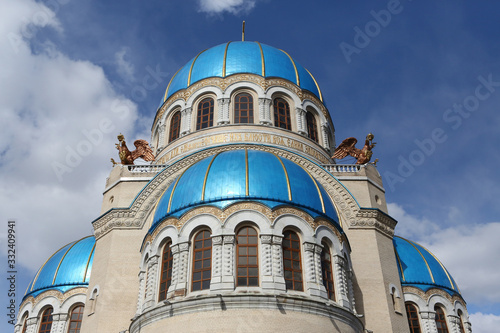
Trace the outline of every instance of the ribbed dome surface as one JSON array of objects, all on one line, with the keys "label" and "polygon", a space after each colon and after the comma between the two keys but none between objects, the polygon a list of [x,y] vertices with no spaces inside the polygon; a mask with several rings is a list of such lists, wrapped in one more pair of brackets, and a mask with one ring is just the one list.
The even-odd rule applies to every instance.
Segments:
[{"label": "ribbed dome surface", "polygon": [[73,288],[77,287],[88,286],[92,265],[95,243],[95,239],[92,235],[66,245],[53,254],[38,271],[35,277],[28,287],[24,298],[31,295],[35,297],[39,294],[48,290],[57,290],[63,293]]},{"label": "ribbed dome surface", "polygon": [[442,263],[427,249],[416,243],[400,237],[394,236],[393,240],[400,277],[402,285],[414,286],[426,291],[431,288],[436,287],[446,291],[450,294],[460,293],[457,285]]},{"label": "ribbed dome surface", "polygon": [[279,157],[271,153],[248,149],[223,152],[206,158],[189,167],[164,193],[160,199],[155,210],[152,231],[162,221],[170,216],[178,217],[194,207],[202,205],[210,205],[223,208],[240,201],[254,201],[262,203],[272,209],[281,205],[295,206],[309,213],[314,217],[323,216],[338,223],[338,218],[332,202],[323,187],[306,171],[301,167],[288,159]]},{"label": "ribbed dome surface", "polygon": [[211,77],[225,77],[233,74],[242,73],[249,73],[263,76],[267,78],[274,77],[282,78],[291,81],[303,89],[310,91],[322,100],[321,92],[314,77],[303,67],[291,58],[286,52],[258,42],[248,42],[230,42],[213,47],[202,52],[192,59],[175,74],[170,81],[160,105],[164,103],[171,95],[180,90],[188,87],[192,84],[203,79]]}]

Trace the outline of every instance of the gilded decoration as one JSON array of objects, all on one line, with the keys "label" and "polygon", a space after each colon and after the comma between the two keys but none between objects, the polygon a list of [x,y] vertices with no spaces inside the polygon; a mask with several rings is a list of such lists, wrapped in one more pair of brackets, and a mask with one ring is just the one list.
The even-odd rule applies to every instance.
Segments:
[{"label": "gilded decoration", "polygon": [[224,78],[216,77],[209,78],[199,81],[184,89],[177,92],[170,96],[166,102],[161,106],[156,115],[152,128],[156,126],[158,121],[166,111],[176,100],[181,99],[185,101],[195,92],[200,89],[209,86],[215,86],[219,88],[224,92],[231,84],[242,81],[252,82],[260,86],[265,91],[269,88],[275,86],[280,86],[288,89],[297,95],[302,101],[307,100],[311,100],[320,108],[326,119],[330,120],[330,116],[328,111],[321,101],[313,94],[301,89],[299,86],[284,79],[276,78],[271,78],[267,79],[261,76],[253,74],[234,74]]},{"label": "gilded decoration", "polygon": [[446,299],[452,304],[456,301],[460,302],[465,308],[465,302],[459,294],[455,294],[452,296],[448,293],[441,289],[436,288],[432,288],[425,292],[421,289],[416,287],[410,286],[402,286],[403,294],[415,294],[426,302],[428,303],[429,300],[432,296],[437,295],[441,296]]},{"label": "gilded decoration", "polygon": [[[355,144],[357,143],[357,139],[353,137],[348,138],[342,141],[342,142],[335,150],[332,158],[337,159],[343,159],[349,155],[357,159],[356,165],[365,164],[369,162],[373,154],[372,149],[375,147],[376,143],[372,141],[374,137],[373,133],[369,133],[366,138],[365,143],[362,149],[355,148]],[[377,159],[374,163],[375,163],[379,160]]]},{"label": "gilded decoration", "polygon": [[[159,173],[138,195],[129,208],[117,208],[109,211],[93,222],[96,240],[115,228],[119,229],[128,228],[141,229],[157,203],[160,197],[177,176],[190,166],[205,158],[221,152],[246,148],[274,153],[280,157],[288,159],[306,169],[325,189],[332,197],[334,205],[339,209],[337,213],[345,228],[351,226],[361,226],[364,221],[359,221],[358,214],[359,206],[351,195],[341,183],[328,172],[316,164],[295,153],[268,146],[245,144],[229,145],[209,148],[181,159]],[[387,234],[387,227],[380,222],[372,226],[380,229]],[[203,207],[210,214],[210,207]],[[215,217],[220,212],[211,212]],[[275,220],[271,215],[270,221]],[[228,209],[237,209],[232,206]],[[186,214],[194,214],[193,211]],[[273,212],[266,212],[267,215]],[[226,214],[230,213],[227,209]]]},{"label": "gilded decoration", "polygon": [[67,291],[67,292],[63,293],[57,290],[49,290],[42,293],[36,296],[36,298],[30,295],[21,303],[19,308],[22,309],[25,304],[30,303],[34,305],[38,304],[42,299],[49,297],[53,297],[57,299],[61,304],[73,295],[80,294],[86,295],[88,287],[77,287]]}]

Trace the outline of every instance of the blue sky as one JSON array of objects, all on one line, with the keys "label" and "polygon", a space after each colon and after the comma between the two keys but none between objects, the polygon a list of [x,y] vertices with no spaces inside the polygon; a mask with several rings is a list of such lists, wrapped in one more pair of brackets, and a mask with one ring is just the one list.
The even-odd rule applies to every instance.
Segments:
[{"label": "blue sky", "polygon": [[[139,138],[149,139],[149,132],[156,109],[171,76],[183,65],[202,50],[232,40],[241,40],[241,22],[246,19],[246,40],[254,40],[285,50],[314,75],[321,88],[335,125],[337,144],[350,135],[361,139],[373,131],[377,144],[374,154],[386,188],[390,212],[399,222],[395,233],[421,243],[437,255],[455,278],[466,300],[475,332],[492,332],[500,323],[500,243],[496,238],[500,231],[499,179],[497,169],[500,159],[497,146],[500,130],[500,44],[498,38],[500,4],[493,1],[355,1],[268,1],[228,0],[142,1],[0,0],[0,86],[0,219],[17,219],[18,235],[19,290],[24,289],[40,265],[57,249],[69,242],[92,232],[90,221],[100,214],[100,198],[115,150],[116,135],[121,131],[129,141]],[[86,157],[70,159],[71,167],[60,169],[76,149],[84,149]],[[100,134],[89,146],[82,145],[89,134],[101,129]],[[4,258],[6,228],[0,230]],[[112,123],[112,130],[102,130],[107,121]],[[8,329],[3,318],[0,327]]]}]

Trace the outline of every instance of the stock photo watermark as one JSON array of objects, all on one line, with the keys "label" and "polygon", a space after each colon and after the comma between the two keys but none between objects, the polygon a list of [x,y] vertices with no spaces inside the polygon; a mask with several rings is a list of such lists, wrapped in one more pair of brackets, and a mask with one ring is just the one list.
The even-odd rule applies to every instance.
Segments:
[{"label": "stock photo watermark", "polygon": [[[360,28],[359,26],[355,26],[353,29],[355,33],[353,39],[352,43],[342,42],[339,45],[341,52],[349,65],[352,61],[352,56],[355,54],[359,55],[363,49],[365,49],[371,42],[375,38],[380,35],[383,29],[388,27],[394,16],[400,14],[404,8],[400,0],[389,0],[386,5],[386,9],[382,9],[377,11],[371,9],[370,14],[373,19],[369,21]],[[412,0],[404,0],[407,2],[412,2]]]},{"label": "stock photo watermark", "polygon": [[17,283],[17,272],[16,259],[17,261],[16,252],[17,248],[16,239],[16,220],[8,220],[6,226],[7,228],[6,233],[7,237],[6,246],[7,247],[6,251],[7,255],[6,270],[7,290],[5,291],[7,298],[7,304],[5,305],[7,312],[6,311],[7,320],[9,324],[15,325],[16,313],[17,308],[16,305]]},{"label": "stock photo watermark", "polygon": [[[436,150],[437,146],[447,141],[448,137],[444,128],[438,127],[432,130],[430,136],[426,138],[414,140],[415,148],[407,155],[399,155],[398,160],[397,172],[388,171],[384,172],[384,178],[391,191],[395,191],[396,183],[402,183],[415,172],[416,168],[422,165]],[[475,88],[473,93],[465,97],[461,103],[457,103],[443,112],[442,119],[446,125],[454,131],[458,130],[462,125],[464,120],[470,117],[473,113],[479,109],[481,102],[488,100],[500,85],[500,81],[494,81],[492,74],[488,74],[486,78],[483,75],[478,77],[479,84]]]}]

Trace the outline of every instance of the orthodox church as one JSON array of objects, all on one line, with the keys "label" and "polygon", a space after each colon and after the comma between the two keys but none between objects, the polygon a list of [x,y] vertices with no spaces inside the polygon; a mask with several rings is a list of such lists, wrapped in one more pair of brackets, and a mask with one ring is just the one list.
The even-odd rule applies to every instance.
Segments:
[{"label": "orthodox church", "polygon": [[[239,41],[225,43],[200,52],[175,73],[168,84],[152,123],[151,146],[136,140],[136,151],[129,151],[122,135],[118,146],[122,163],[114,165],[106,181],[100,215],[92,223],[94,234],[63,246],[43,263],[28,287],[19,309],[15,332],[45,333],[108,332],[309,332],[382,333],[393,332],[418,333],[472,333],[465,302],[456,283],[442,263],[423,246],[395,235],[396,222],[388,213],[382,180],[375,165],[369,162],[373,136],[368,135],[364,150],[354,148],[353,137],[339,145],[358,158],[358,164],[337,164],[332,155],[337,154],[333,121],[335,114],[327,109],[320,87],[312,74],[284,51],[258,42]],[[133,158],[155,159],[149,165],[133,165]]]}]

